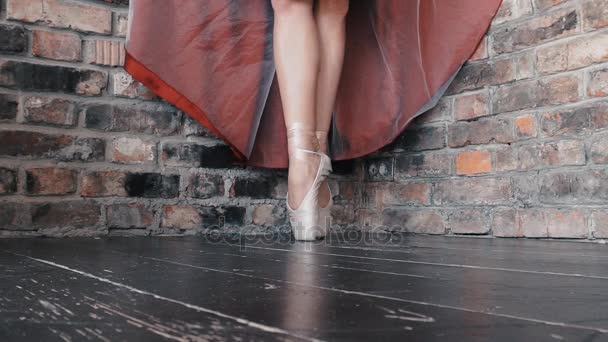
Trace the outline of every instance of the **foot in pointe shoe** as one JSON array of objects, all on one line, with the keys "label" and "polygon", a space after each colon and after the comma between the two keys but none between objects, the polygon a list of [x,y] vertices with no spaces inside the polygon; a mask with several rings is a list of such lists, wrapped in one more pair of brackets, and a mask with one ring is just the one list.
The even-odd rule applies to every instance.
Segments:
[{"label": "foot in pointe shoe", "polygon": [[[319,224],[319,204],[318,199],[320,186],[327,176],[331,161],[327,155],[318,151],[319,144],[314,131],[301,123],[296,122],[287,129],[289,161],[290,190],[287,194],[286,206],[288,211],[293,234],[296,240],[313,240],[324,236],[322,229]],[[302,199],[298,203],[296,196]],[[295,191],[298,186],[299,193]]]},{"label": "foot in pointe shoe", "polygon": [[[329,232],[331,225],[331,209],[333,205],[333,195],[329,186],[329,183],[326,178],[321,185],[321,188],[319,196],[319,224],[321,228],[322,236],[326,236]],[[320,152],[327,154],[327,131],[315,131],[320,147]],[[329,175],[332,171],[331,160],[326,164],[328,168],[324,173]]]}]

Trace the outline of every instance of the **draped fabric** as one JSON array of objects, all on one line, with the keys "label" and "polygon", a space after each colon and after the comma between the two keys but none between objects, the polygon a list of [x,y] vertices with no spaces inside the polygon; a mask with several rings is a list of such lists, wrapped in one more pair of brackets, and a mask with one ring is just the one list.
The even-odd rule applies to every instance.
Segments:
[{"label": "draped fabric", "polygon": [[[228,145],[235,157],[235,164],[272,168],[284,168],[288,166],[286,130],[273,58],[272,34],[273,30],[273,11],[269,0],[131,0],[126,45],[125,70],[155,93],[193,118]],[[390,143],[402,133],[415,117],[434,107],[461,67],[475,51],[497,12],[502,0],[351,0],[346,22],[346,49],[343,69],[329,132],[329,155],[334,160],[344,160],[366,155]]]}]

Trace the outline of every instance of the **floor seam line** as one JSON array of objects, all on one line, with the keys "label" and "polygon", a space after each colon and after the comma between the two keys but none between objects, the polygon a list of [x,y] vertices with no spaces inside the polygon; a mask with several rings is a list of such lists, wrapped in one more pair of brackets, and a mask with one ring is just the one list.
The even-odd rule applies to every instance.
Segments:
[{"label": "floor seam line", "polygon": [[214,269],[210,268],[171,261],[153,257],[139,256],[143,258],[189,267],[231,274],[246,277],[270,281],[275,281],[290,284],[314,288],[345,293],[390,300],[428,306],[482,314],[499,317],[508,318],[525,321],[539,323],[554,326],[558,326],[576,329],[594,331],[602,333],[608,333],[608,329],[572,324],[561,322],[546,321],[537,319],[517,316],[513,315],[487,312],[459,307],[404,299],[367,293],[363,292],[338,289],[311,285],[295,282],[256,276],[234,272]]},{"label": "floor seam line", "polygon": [[264,331],[280,334],[316,342],[324,342],[324,341],[306,336],[298,335],[277,327],[270,326],[227,314],[221,312],[167,297],[143,290],[102,277],[50,261],[10,251],[3,250],[3,252],[26,258],[32,260],[75,273],[107,283],[115,286],[124,288],[137,293],[154,297],[154,298],[166,301],[186,307],[197,311],[206,313],[234,321],[241,324]]}]

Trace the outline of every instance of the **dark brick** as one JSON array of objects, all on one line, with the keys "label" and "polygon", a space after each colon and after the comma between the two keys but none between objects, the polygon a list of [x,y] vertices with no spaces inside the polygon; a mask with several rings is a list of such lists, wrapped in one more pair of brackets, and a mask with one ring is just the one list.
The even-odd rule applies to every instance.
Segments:
[{"label": "dark brick", "polygon": [[133,197],[160,198],[173,198],[178,196],[179,192],[179,175],[163,175],[156,173],[128,173],[126,179],[125,186],[128,196]]},{"label": "dark brick", "polygon": [[65,135],[57,135],[45,134],[37,132],[21,131],[0,131],[0,156],[22,156],[34,158],[49,158],[61,161],[103,161],[105,153],[105,140],[98,138],[81,138]]},{"label": "dark brick", "polygon": [[553,112],[549,112],[541,114],[541,128],[545,136],[577,135],[587,132],[594,127],[591,120],[591,116],[599,109],[595,106],[587,106]]},{"label": "dark brick", "polygon": [[572,102],[579,100],[579,80],[577,75],[561,75],[553,77],[537,80],[527,80],[501,86],[497,88],[494,94],[492,104],[494,113],[500,113],[545,106],[554,105]]},{"label": "dark brick", "polygon": [[365,174],[366,180],[371,181],[389,181],[394,179],[393,167],[394,163],[394,159],[390,157],[388,158],[373,158],[365,160]]},{"label": "dark brick", "polygon": [[18,26],[0,25],[0,52],[5,53],[14,53],[18,54],[23,53],[27,50],[28,42],[28,37],[24,28]]},{"label": "dark brick", "polygon": [[0,229],[9,230],[34,230],[35,228],[31,225],[30,206],[27,204],[22,203],[18,203],[2,202],[0,205]]},{"label": "dark brick", "polygon": [[522,170],[528,170],[541,168],[551,166],[576,165],[584,165],[586,161],[584,141],[574,140],[560,140],[560,141],[520,146],[518,152],[518,168]]},{"label": "dark brick", "polygon": [[0,60],[0,86],[27,91],[46,91],[72,93],[84,95],[100,95],[102,91],[107,85],[107,80],[108,76],[106,72],[93,70],[77,69],[61,66],[45,65],[5,60]]},{"label": "dark brick", "polygon": [[200,214],[202,218],[203,228],[216,229],[222,228],[225,225],[242,225],[244,222],[246,208],[235,206],[228,206],[224,207],[200,207]]},{"label": "dark brick", "polygon": [[332,173],[336,175],[340,175],[345,176],[354,174],[356,170],[356,166],[358,165],[354,159],[350,159],[348,160],[332,160],[332,169],[333,169]]},{"label": "dark brick", "polygon": [[0,122],[5,120],[10,121],[14,121],[16,117],[18,110],[18,98],[16,95],[8,94],[0,94]]},{"label": "dark brick", "polygon": [[433,191],[433,203],[440,205],[490,205],[511,203],[513,199],[513,191],[510,179],[506,178],[458,178],[456,179],[449,179],[443,180],[437,183]]},{"label": "dark brick", "polygon": [[265,198],[272,198],[274,190],[277,184],[277,180],[263,177],[261,178],[239,178],[234,180],[233,186],[231,190],[231,195],[238,197]]},{"label": "dark brick", "polygon": [[107,207],[107,224],[109,228],[127,229],[138,228],[146,228],[152,225],[154,218],[154,211],[147,208],[144,204],[138,203],[126,203],[122,204],[114,204]]},{"label": "dark brick", "polygon": [[453,158],[452,154],[440,152],[441,153],[409,154],[400,154],[395,157],[395,169],[394,167],[395,178],[412,177],[437,177],[450,175],[453,162]]},{"label": "dark brick", "polygon": [[0,167],[0,195],[5,194],[11,194],[17,192],[17,171],[8,168]]},{"label": "dark brick", "polygon": [[236,161],[234,154],[227,145],[220,144],[212,146],[208,146],[195,143],[167,142],[162,144],[162,160],[164,165],[171,166],[196,167],[219,168],[224,168],[233,167],[233,162]]},{"label": "dark brick", "polygon": [[599,134],[594,136],[591,143],[590,150],[590,157],[594,164],[608,164],[608,134]]},{"label": "dark brick", "polygon": [[101,214],[101,208],[99,204],[91,201],[62,201],[50,203],[40,203],[32,204],[32,224],[38,228],[83,228],[96,225],[99,221]]},{"label": "dark brick", "polygon": [[542,203],[557,204],[605,204],[608,200],[608,170],[604,169],[598,170],[565,171],[552,172],[546,173],[540,176],[540,185],[539,198]]},{"label": "dark brick", "polygon": [[190,177],[190,196],[194,198],[209,198],[217,196],[224,196],[224,180],[222,175],[204,174],[192,174]]},{"label": "dark brick", "polygon": [[394,142],[387,146],[384,150],[388,150],[401,149],[413,151],[440,149],[446,146],[445,138],[446,134],[446,130],[445,126],[423,126],[421,127],[415,127],[405,130]]},{"label": "dark brick", "polygon": [[450,85],[446,91],[446,95],[451,95],[469,90],[478,89],[490,85],[502,84],[515,79],[515,63],[513,59],[502,59],[498,60],[487,60],[471,63],[465,63],[454,80]]},{"label": "dark brick", "polygon": [[408,209],[402,208],[388,208],[382,211],[382,224],[386,230],[391,231],[431,234],[444,234],[446,230],[446,223],[442,216],[438,211],[432,210]]},{"label": "dark brick", "polygon": [[181,115],[178,111],[165,109],[159,106],[145,108],[135,105],[129,105],[119,106],[108,104],[95,104],[87,106],[84,110],[85,116],[85,127],[93,130],[97,130],[115,132],[135,132],[149,134],[170,135],[179,133],[181,117]]},{"label": "dark brick", "polygon": [[94,0],[97,2],[115,5],[122,7],[128,7],[129,5],[129,0]]},{"label": "dark brick", "polygon": [[540,17],[534,18],[526,23],[519,23],[515,25],[497,30],[492,34],[493,50],[496,54],[500,54],[510,52],[531,46],[537,45],[542,42],[551,39],[568,36],[574,34],[578,27],[579,19],[576,10],[572,9],[566,9],[564,10],[556,11]]},{"label": "dark brick", "polygon": [[450,147],[460,147],[469,145],[473,145],[494,143],[509,143],[514,141],[513,124],[511,119],[484,118],[477,121],[465,122],[456,122],[450,125],[448,129],[448,143]]}]

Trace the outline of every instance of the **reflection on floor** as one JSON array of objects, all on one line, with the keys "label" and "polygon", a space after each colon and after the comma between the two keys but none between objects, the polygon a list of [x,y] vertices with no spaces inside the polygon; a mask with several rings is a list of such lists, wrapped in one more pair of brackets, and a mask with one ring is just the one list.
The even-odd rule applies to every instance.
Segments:
[{"label": "reflection on floor", "polygon": [[55,340],[148,341],[158,340],[197,341],[250,340],[401,341],[608,341],[608,246],[595,243],[576,242],[392,235],[353,234],[333,235],[326,240],[313,243],[294,242],[285,236],[257,237],[194,237],[0,240],[0,341],[51,341]]}]

